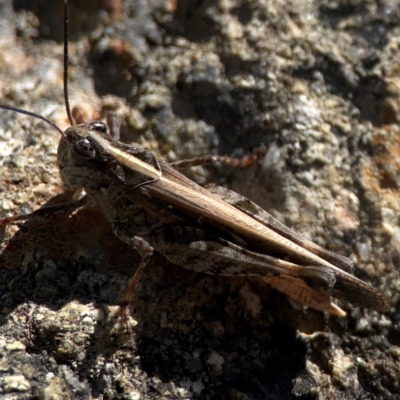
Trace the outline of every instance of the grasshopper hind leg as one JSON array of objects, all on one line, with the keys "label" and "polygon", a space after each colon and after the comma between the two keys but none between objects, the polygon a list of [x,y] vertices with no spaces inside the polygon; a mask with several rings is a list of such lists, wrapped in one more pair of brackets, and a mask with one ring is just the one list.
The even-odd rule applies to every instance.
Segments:
[{"label": "grasshopper hind leg", "polygon": [[212,164],[217,162],[236,168],[243,168],[248,166],[252,164],[262,157],[266,152],[266,147],[262,145],[254,150],[251,154],[241,158],[236,158],[227,156],[215,155],[211,154],[197,157],[190,159],[177,161],[169,164],[176,169],[181,169],[198,166],[203,166]]}]

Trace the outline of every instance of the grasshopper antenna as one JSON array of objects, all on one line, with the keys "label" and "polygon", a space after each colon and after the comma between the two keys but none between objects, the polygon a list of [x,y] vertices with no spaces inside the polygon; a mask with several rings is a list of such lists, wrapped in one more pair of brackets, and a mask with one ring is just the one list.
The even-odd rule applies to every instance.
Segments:
[{"label": "grasshopper antenna", "polygon": [[62,130],[54,123],[45,117],[39,114],[21,109],[11,106],[3,104],[0,104],[0,108],[3,109],[12,111],[27,115],[33,117],[40,119],[47,123],[57,130],[62,136],[65,136]]},{"label": "grasshopper antenna", "polygon": [[64,99],[66,110],[67,115],[71,126],[73,126],[74,122],[71,111],[69,102],[68,87],[68,30],[69,16],[68,5],[68,1],[64,0]]}]

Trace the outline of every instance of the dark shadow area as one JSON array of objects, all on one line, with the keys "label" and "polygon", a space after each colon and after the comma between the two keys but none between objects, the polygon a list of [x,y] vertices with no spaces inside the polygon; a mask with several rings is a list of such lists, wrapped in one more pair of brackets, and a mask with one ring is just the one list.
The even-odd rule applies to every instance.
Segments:
[{"label": "dark shadow area", "polygon": [[[376,2],[372,8],[365,2],[355,3],[347,0],[343,0],[332,4],[328,3],[319,6],[320,21],[334,30],[349,32],[353,40],[352,46],[363,51],[363,55],[359,71],[354,71],[358,76],[356,85],[346,78],[346,71],[331,58],[328,53],[320,55],[312,69],[322,72],[326,81],[334,93],[351,100],[360,111],[360,119],[364,121],[370,121],[376,126],[398,122],[397,118],[385,101],[388,95],[388,91],[384,79],[369,75],[369,71],[380,61],[381,56],[379,52],[387,45],[390,32],[398,26],[400,12],[398,7],[392,7],[385,3]],[[307,75],[307,70],[295,71],[299,76]]]},{"label": "dark shadow area", "polygon": [[375,77],[367,76],[359,80],[356,85],[347,78],[345,69],[336,61],[331,58],[329,54],[320,54],[315,57],[315,62],[313,66],[295,70],[291,73],[295,77],[313,82],[313,73],[317,71],[322,74],[327,85],[331,92],[337,95],[353,102],[356,107],[360,110],[360,119],[366,121],[371,121],[374,125],[378,126],[382,124],[381,120],[383,108],[383,103],[387,95],[387,89],[384,80]]},{"label": "dark shadow area", "polygon": [[212,9],[210,6],[213,2],[201,0],[178,0],[174,19],[170,25],[169,23],[169,28],[176,33],[186,38],[187,40],[197,42],[206,42],[213,38],[218,31],[218,28],[214,19]]},{"label": "dark shadow area", "polygon": [[[384,377],[381,379],[376,379],[376,374],[368,369],[365,365],[360,365],[358,369],[358,379],[361,386],[360,391],[370,398],[383,398],[388,399],[397,398],[391,394],[397,392],[397,388],[389,387],[393,385],[390,385],[387,389],[385,383],[390,380]],[[390,393],[392,389],[394,392]]]},{"label": "dark shadow area", "polygon": [[[398,327],[400,323],[400,302],[398,302],[396,306],[395,313],[393,314],[392,319],[393,323],[396,328],[394,328],[390,329],[387,338],[390,343],[395,346],[400,346],[400,335]],[[399,259],[395,260],[395,265],[398,265]]]},{"label": "dark shadow area", "polygon": [[286,122],[284,116],[280,118],[271,118],[273,125],[265,122],[264,114],[268,112],[277,116],[281,109],[279,101],[266,90],[248,89],[237,89],[227,84],[218,84],[217,75],[221,72],[211,69],[198,72],[194,70],[187,74],[182,73],[176,85],[176,90],[173,94],[172,109],[175,114],[184,118],[193,117],[203,120],[208,124],[213,126],[219,138],[219,154],[229,154],[235,148],[242,148],[246,151],[253,149],[263,143],[268,144],[277,138],[278,125],[282,126]]},{"label": "dark shadow area", "polygon": [[[244,60],[237,56],[237,55],[225,52],[221,52],[223,53],[219,54],[220,60],[223,64],[224,68],[224,75],[227,77],[232,78],[237,75],[248,76],[253,76],[259,78],[266,78],[266,73],[267,67],[262,64],[262,60],[253,61],[249,60]],[[264,89],[264,90],[268,91],[268,88]],[[284,81],[286,79],[283,77]]]},{"label": "dark shadow area", "polygon": [[137,58],[131,46],[126,42],[116,40],[104,47],[100,43],[94,44],[89,55],[90,64],[93,70],[93,74],[96,92],[101,96],[110,94],[128,99],[134,103],[135,94],[138,85],[146,79],[146,63]]},{"label": "dark shadow area", "polygon": [[389,342],[393,345],[396,346],[400,346],[400,334],[398,330],[397,329],[394,329],[390,330],[387,337]]},{"label": "dark shadow area", "polygon": [[344,1],[339,1],[332,5],[328,4],[321,4],[319,8],[320,18],[322,21],[331,26],[331,28],[336,29],[341,21],[345,18],[347,18],[353,14],[361,12],[365,13],[365,8],[364,3],[359,3],[358,5],[346,0],[342,0]]},{"label": "dark shadow area", "polygon": [[[195,42],[206,42],[215,38],[216,34],[220,33],[220,29],[218,19],[215,14],[218,6],[215,2],[207,0],[177,0],[176,9],[173,20],[169,23],[165,25],[170,32],[185,37],[187,40]],[[253,17],[255,12],[257,12],[255,4],[247,0],[238,2],[232,6],[232,15],[236,16],[241,23],[245,25],[249,23]]]},{"label": "dark shadow area", "polygon": [[[195,380],[197,373],[205,364],[210,372],[215,370],[216,374],[210,374],[210,380],[198,398],[232,398],[234,394],[244,393],[251,398],[267,398],[294,399],[292,392],[293,380],[304,366],[304,359],[306,352],[305,346],[296,338],[295,331],[282,324],[273,324],[269,331],[271,339],[263,332],[256,329],[243,318],[238,320],[234,318],[224,322],[225,331],[223,336],[216,338],[207,328],[207,323],[196,324],[196,335],[182,335],[167,329],[155,336],[149,337],[142,336],[138,346],[138,352],[141,356],[143,368],[152,376],[158,376],[167,383],[171,379],[180,380],[186,377],[179,375],[183,364],[185,370],[193,372],[187,374],[186,378]],[[225,314],[223,310],[224,302],[220,302],[221,314],[215,309],[215,318]],[[199,337],[211,346],[207,349],[198,341]],[[219,361],[223,361],[222,365],[212,364]],[[215,353],[216,360],[212,358]],[[188,355],[194,356],[187,359]]]},{"label": "dark shadow area", "polygon": [[[121,18],[122,12],[122,2],[118,1],[112,2],[105,0],[86,1],[74,0],[68,0],[69,12],[69,25],[70,39],[75,40],[83,35],[85,35],[92,31],[102,23],[112,23]],[[64,11],[63,1],[55,0],[13,0],[13,7],[16,12],[23,10],[32,12],[38,17],[39,23],[38,30],[40,38],[62,42],[64,35],[63,31]]]},{"label": "dark shadow area", "polygon": [[247,1],[238,2],[236,8],[234,8],[232,14],[236,16],[240,22],[244,25],[246,25],[250,22],[253,17],[255,12],[256,12],[254,5],[254,4],[251,0],[247,0]]},{"label": "dark shadow area", "polygon": [[[368,3],[362,2],[356,3],[346,0],[341,1],[336,2],[330,7],[326,4],[320,6],[319,9],[321,22],[328,24],[333,29],[344,29],[339,26],[344,22],[353,19],[354,22],[349,24],[346,30],[353,33],[361,39],[366,41],[368,45],[381,50],[388,42],[388,32],[392,29],[398,26],[400,14],[398,7],[389,8],[387,4],[376,2],[377,9],[369,7]],[[357,17],[357,24],[354,20]]]},{"label": "dark shadow area", "polygon": [[[134,250],[114,236],[111,230],[111,226],[98,207],[86,207],[72,214],[68,212],[62,212],[42,217],[36,217],[18,224],[19,229],[15,235],[9,239],[5,238],[7,245],[1,257],[7,274],[11,274],[11,297],[7,300],[12,302],[7,306],[14,308],[17,303],[25,300],[25,293],[30,293],[30,300],[47,306],[53,309],[63,306],[65,302],[74,299],[84,302],[90,301],[91,296],[97,296],[103,288],[94,286],[90,289],[83,284],[76,281],[77,276],[84,270],[90,270],[102,272],[121,272],[129,276],[134,271],[134,267],[129,271],[124,271],[127,265],[137,265],[139,257]],[[27,262],[37,262],[36,268],[29,269],[17,279],[14,272]],[[65,202],[65,195],[59,195],[45,205],[61,204]],[[46,264],[47,259],[57,259],[58,270],[53,268]],[[71,286],[77,290],[70,291]],[[60,293],[64,294],[60,300]]]},{"label": "dark shadow area", "polygon": [[[28,221],[20,226],[20,230],[10,239],[2,258],[7,268],[1,270],[1,283],[2,298],[8,301],[2,305],[11,311],[19,307],[46,307],[57,312],[73,300],[83,305],[94,303],[94,308],[104,315],[96,324],[94,332],[85,336],[83,328],[72,327],[66,319],[66,325],[51,324],[32,318],[28,352],[44,362],[50,353],[58,364],[66,366],[77,361],[72,351],[60,351],[60,343],[70,343],[78,349],[85,348],[85,358],[73,368],[92,395],[102,395],[105,386],[104,377],[109,375],[106,366],[115,362],[116,353],[137,354],[136,361],[129,361],[129,367],[144,370],[148,377],[156,377],[165,384],[166,391],[170,382],[197,381],[204,372],[204,387],[198,397],[227,398],[242,393],[254,399],[272,396],[281,399],[295,399],[292,394],[293,380],[303,370],[306,351],[305,344],[296,338],[295,328],[289,327],[286,322],[299,313],[290,306],[284,296],[265,289],[255,290],[262,300],[262,312],[253,317],[242,293],[246,280],[242,278],[230,278],[200,274],[171,265],[160,257],[154,257],[134,294],[131,304],[131,314],[138,324],[128,335],[123,329],[115,330],[117,315],[110,315],[107,306],[118,304],[123,293],[108,291],[113,274],[123,274],[128,281],[139,260],[135,251],[121,242],[111,233],[109,224],[98,209],[81,209],[73,217],[61,213]],[[99,271],[102,275],[97,281],[81,280],[82,272]],[[323,320],[321,314],[313,312],[306,317],[318,329]],[[94,378],[91,373],[99,358],[104,360],[104,375],[100,371]],[[22,262],[26,266],[23,272],[19,269]],[[74,316],[73,309],[65,315]]]}]

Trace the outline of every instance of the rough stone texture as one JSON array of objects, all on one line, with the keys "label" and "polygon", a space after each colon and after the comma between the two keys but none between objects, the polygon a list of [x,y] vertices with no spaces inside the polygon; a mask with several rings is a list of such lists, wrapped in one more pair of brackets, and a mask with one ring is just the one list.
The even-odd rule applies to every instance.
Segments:
[{"label": "rough stone texture", "polygon": [[[70,2],[70,99],[79,120],[97,118],[114,109],[119,113],[124,141],[135,142],[172,161],[212,152],[241,156],[262,143],[268,146],[267,156],[256,165],[240,171],[216,167],[192,171],[192,179],[222,183],[251,198],[284,223],[331,250],[352,257],[356,262],[356,275],[376,286],[391,299],[393,310],[385,315],[344,304],[348,316],[343,319],[294,309],[284,296],[268,289],[261,291],[245,280],[195,274],[170,265],[156,257],[134,294],[129,323],[132,331],[126,333],[116,308],[138,261],[136,253],[112,236],[109,225],[96,208],[31,220],[2,230],[3,250],[0,273],[0,397],[6,399],[153,399],[158,398],[301,399],[399,399],[400,354],[399,263],[400,258],[399,197],[400,115],[399,100],[400,86],[398,62],[400,47],[399,9],[396,1],[232,1],[151,0],[132,1],[104,0],[96,2]],[[63,106],[62,87],[62,1],[3,1],[0,7],[0,101],[40,113],[64,129],[68,126]],[[49,201],[63,201],[56,163],[58,133],[39,120],[10,112],[0,111],[0,208],[3,215],[31,212]]]}]

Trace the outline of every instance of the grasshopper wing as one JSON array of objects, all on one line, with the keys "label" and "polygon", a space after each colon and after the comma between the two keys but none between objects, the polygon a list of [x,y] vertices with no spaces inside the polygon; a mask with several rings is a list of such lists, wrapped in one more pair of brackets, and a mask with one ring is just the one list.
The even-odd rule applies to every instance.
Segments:
[{"label": "grasshopper wing", "polygon": [[[390,306],[386,298],[378,291],[366,283],[352,275],[354,264],[351,260],[347,258],[328,251],[301,236],[281,223],[256,204],[235,192],[228,189],[213,185],[209,185],[207,188],[210,192],[219,196],[229,203],[281,235],[289,239],[332,264],[331,272],[335,278],[335,284],[331,287],[327,287],[321,284],[321,279],[315,279],[315,276],[303,277],[303,281],[307,284],[308,287],[320,293],[324,293],[360,306],[381,311],[388,311]],[[327,269],[327,267],[314,267],[317,268]]]}]

